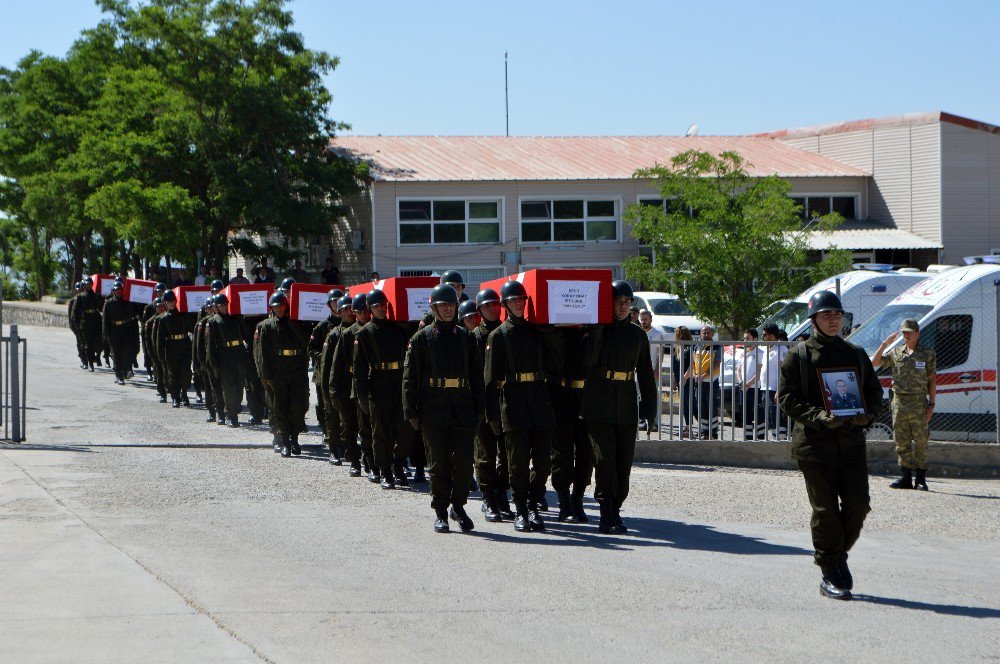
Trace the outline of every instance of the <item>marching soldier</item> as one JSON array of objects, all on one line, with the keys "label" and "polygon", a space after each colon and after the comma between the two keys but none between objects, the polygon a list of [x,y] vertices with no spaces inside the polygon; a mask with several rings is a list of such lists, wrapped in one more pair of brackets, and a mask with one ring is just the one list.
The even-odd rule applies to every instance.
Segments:
[{"label": "marching soldier", "polygon": [[[207,362],[206,329],[213,307],[213,297],[208,298],[202,306],[195,324],[193,336],[192,351],[193,372],[200,377],[199,384],[205,385],[204,401],[208,414],[206,422],[216,423],[217,419],[216,403],[219,407],[219,415],[223,415],[222,400],[217,398],[216,381],[211,374]],[[221,420],[224,424],[224,415]]]},{"label": "marching soldier", "polygon": [[582,417],[582,404],[586,381],[586,368],[581,360],[585,355],[592,331],[588,327],[561,328],[558,333],[562,340],[564,361],[560,376],[549,383],[557,422],[552,451],[552,485],[559,498],[559,521],[586,523],[588,519],[583,507],[583,500],[586,488],[590,484],[593,471],[593,458],[592,445],[587,432],[587,423]]},{"label": "marching soldier", "polygon": [[354,373],[359,400],[367,400],[373,427],[374,462],[382,474],[381,487],[386,489],[409,485],[404,472],[403,462],[409,455],[416,432],[403,417],[402,394],[402,376],[403,362],[409,336],[404,329],[387,318],[387,297],[381,290],[373,289],[367,295],[367,302],[373,318],[361,329],[355,340]]},{"label": "marching soldier", "polygon": [[248,353],[246,341],[247,334],[244,323],[241,317],[228,314],[228,297],[222,292],[213,297],[216,313],[205,321],[206,325],[205,332],[206,365],[213,380],[221,384],[222,400],[216,400],[219,423],[225,423],[228,415],[229,424],[234,428],[240,427],[238,417],[242,409],[243,396],[248,358]]},{"label": "marching soldier", "polygon": [[339,447],[340,425],[339,414],[335,408],[327,408],[327,400],[324,396],[323,371],[320,361],[324,345],[331,330],[340,326],[340,318],[337,311],[338,301],[344,294],[341,289],[331,289],[327,294],[327,304],[330,314],[327,318],[316,323],[312,330],[309,338],[308,351],[314,368],[312,380],[315,386],[316,400],[315,412],[324,436],[324,442],[330,449],[330,462],[341,466],[341,459]]},{"label": "marching soldier", "polygon": [[117,280],[113,283],[111,296],[105,301],[102,316],[103,335],[106,343],[112,352],[115,377],[117,385],[124,385],[126,377],[131,372],[132,358],[131,347],[132,337],[129,333],[128,326],[134,326],[135,320],[133,305],[123,298],[124,284],[121,280]]},{"label": "marching soldier", "polygon": [[[807,313],[813,324],[813,335],[790,351],[781,364],[778,398],[781,409],[794,421],[791,434],[792,452],[803,474],[812,511],[811,527],[815,562],[822,570],[821,594],[834,599],[850,599],[853,580],[847,564],[848,553],[858,538],[870,507],[865,429],[874,419],[881,407],[882,391],[871,362],[863,349],[844,340],[840,335],[843,318],[843,307],[837,294],[824,290],[812,295],[807,306]],[[854,367],[867,408],[866,414],[843,418],[834,416],[824,409],[823,391],[818,370]]]},{"label": "marching soldier", "polygon": [[472,530],[475,526],[463,507],[467,503],[473,472],[473,440],[475,428],[484,410],[484,393],[482,365],[473,339],[457,325],[458,294],[449,284],[440,284],[431,291],[430,302],[436,321],[413,336],[407,349],[403,378],[403,413],[414,429],[422,432],[427,448],[429,464],[431,502],[436,514],[434,532],[449,532],[449,516],[458,523],[462,531]]},{"label": "marching soldier", "polygon": [[648,338],[643,329],[630,321],[633,292],[628,282],[618,280],[612,283],[613,307],[613,323],[593,328],[585,363],[588,367],[581,406],[581,416],[586,420],[588,435],[593,449],[596,480],[595,497],[600,506],[600,533],[623,534],[628,530],[620,515],[620,510],[629,492],[629,482],[635,447],[639,418],[654,422],[656,411],[656,383],[653,377]]},{"label": "marching soldier", "polygon": [[[889,486],[898,489],[912,488],[927,491],[926,475],[927,469],[927,448],[929,440],[929,424],[934,410],[937,384],[935,351],[919,344],[920,331],[918,321],[909,317],[903,321],[900,330],[906,342],[886,355],[884,350],[894,342],[898,335],[894,332],[878,348],[872,360],[873,367],[881,366],[892,370],[892,384],[893,398],[891,404],[894,440],[902,476]],[[915,472],[916,480],[912,483],[912,477]]]},{"label": "marching soldier", "polygon": [[[352,311],[356,318],[355,323],[342,333],[340,340],[334,350],[333,363],[330,374],[330,393],[339,405],[342,414],[351,407],[345,401],[353,402],[357,416],[357,432],[352,435],[351,430],[342,431],[342,439],[353,440],[360,434],[361,446],[361,466],[369,481],[376,483],[380,481],[380,473],[374,461],[373,435],[371,417],[368,400],[360,400],[354,368],[354,357],[357,337],[361,330],[371,319],[366,294],[360,294],[352,298]],[[342,419],[342,427],[350,427],[351,423]]]},{"label": "marching soldier", "polygon": [[103,302],[99,294],[93,292],[93,283],[91,277],[86,277],[83,281],[84,287],[83,294],[78,298],[73,310],[74,322],[83,339],[87,367],[93,372],[95,366],[100,366],[100,357],[103,347],[101,313]]},{"label": "marching soldier", "polygon": [[166,285],[162,282],[156,284],[153,294],[153,300],[144,307],[140,315],[140,334],[144,360],[143,361],[144,367],[147,373],[147,381],[155,381],[154,373],[155,367],[153,356],[153,350],[149,336],[147,322],[157,313],[156,308],[156,299],[163,295],[166,289]]},{"label": "marching soldier", "polygon": [[264,389],[257,371],[256,357],[254,349],[254,335],[258,323],[266,318],[262,316],[252,316],[242,315],[244,328],[247,332],[247,364],[245,372],[247,377],[245,388],[247,405],[250,416],[249,423],[253,425],[260,425],[268,416],[267,406],[264,393]]},{"label": "marching soldier", "polygon": [[457,292],[459,299],[459,303],[470,300],[470,297],[464,292],[465,286],[463,277],[461,273],[455,270],[446,270],[442,275],[441,280],[441,284],[451,285]]},{"label": "marching soldier", "polygon": [[521,282],[509,281],[500,289],[501,302],[507,312],[507,320],[489,334],[485,358],[486,416],[496,435],[504,432],[510,478],[516,510],[515,527],[517,531],[541,531],[545,528],[538,502],[543,498],[550,468],[551,442],[556,422],[551,399],[545,380],[546,373],[558,373],[562,363],[558,342],[551,328],[529,324],[524,317],[527,301],[527,294]]},{"label": "marching soldier", "polygon": [[87,357],[85,338],[82,331],[78,325],[78,321],[74,315],[75,308],[81,300],[85,292],[84,283],[82,280],[75,284],[76,294],[68,301],[68,320],[70,329],[74,334],[78,355],[81,363],[80,367],[85,370],[89,368]]},{"label": "marching soldier", "polygon": [[192,352],[191,341],[186,320],[176,308],[176,296],[173,291],[166,291],[163,297],[167,309],[159,318],[156,328],[156,345],[158,354],[164,364],[167,388],[172,400],[172,407],[179,408],[182,402],[187,406],[191,406],[187,392],[191,382]]},{"label": "marching soldier", "polygon": [[[272,445],[275,453],[280,453],[284,447],[283,438],[277,427],[276,422],[272,415],[274,405],[273,392],[269,382],[264,381],[261,367],[264,361],[262,353],[262,347],[259,341],[262,328],[274,315],[273,309],[269,307],[269,314],[259,320],[254,328],[254,333],[251,339],[251,353],[256,374],[261,385],[261,393],[268,416],[269,431],[272,435]],[[278,289],[274,294],[285,293]],[[272,294],[269,301],[274,298]]]},{"label": "marching soldier", "polygon": [[301,455],[298,435],[305,430],[305,415],[309,406],[308,373],[308,338],[300,326],[288,316],[288,299],[283,292],[277,292],[270,298],[269,307],[274,315],[261,323],[258,328],[257,339],[260,377],[265,386],[271,390],[272,400],[271,417],[282,440],[281,456]]},{"label": "marching soldier", "polygon": [[[342,342],[350,344],[347,350],[353,350],[354,335],[347,333],[354,328],[356,320],[353,310],[353,299],[348,295],[343,295],[337,301],[336,307],[339,318],[339,324],[331,329],[324,343],[319,364],[321,376],[320,388],[323,396],[327,401],[327,408],[335,409],[338,414],[338,429],[331,434],[339,449],[350,464],[350,477],[361,477],[361,451],[357,441],[358,431],[358,415],[356,403],[350,398],[351,376],[349,370],[339,377],[334,370],[336,352]],[[330,464],[341,465],[341,460],[331,448]],[[347,363],[340,368],[350,369],[351,364]],[[337,382],[339,389],[335,393],[334,386]]]},{"label": "marching soldier", "polygon": [[160,355],[156,342],[159,323],[166,311],[166,305],[162,295],[154,299],[155,312],[146,322],[144,329],[153,367],[153,372],[155,379],[156,390],[160,398],[160,403],[165,403],[167,399],[165,361]]}]

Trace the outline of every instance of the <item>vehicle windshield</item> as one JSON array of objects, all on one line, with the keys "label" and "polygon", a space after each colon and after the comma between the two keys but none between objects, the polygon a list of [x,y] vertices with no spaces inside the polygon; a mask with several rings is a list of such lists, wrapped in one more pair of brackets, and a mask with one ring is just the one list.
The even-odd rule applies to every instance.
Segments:
[{"label": "vehicle windshield", "polygon": [[869,356],[873,355],[883,341],[893,332],[898,332],[902,321],[907,318],[912,318],[918,321],[934,308],[930,305],[897,304],[887,306],[858,329],[849,337],[850,341],[863,347]]},{"label": "vehicle windshield", "polygon": [[807,304],[802,302],[797,302],[793,301],[788,303],[777,312],[766,319],[761,324],[761,328],[772,323],[776,325],[780,329],[789,333],[800,326],[802,322],[807,319]]},{"label": "vehicle windshield", "polygon": [[691,311],[684,302],[679,299],[674,298],[664,299],[650,299],[648,300],[651,312],[655,315],[663,315],[686,316],[691,315]]}]

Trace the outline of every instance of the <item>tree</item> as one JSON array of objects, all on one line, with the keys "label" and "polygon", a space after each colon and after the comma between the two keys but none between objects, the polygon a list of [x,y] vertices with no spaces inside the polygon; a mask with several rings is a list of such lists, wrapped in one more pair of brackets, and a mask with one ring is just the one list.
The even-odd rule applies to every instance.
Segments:
[{"label": "tree", "polygon": [[697,317],[719,325],[734,336],[758,323],[761,311],[771,302],[799,292],[805,285],[849,268],[850,255],[840,251],[828,252],[823,263],[811,263],[808,248],[808,234],[834,229],[843,219],[835,213],[803,222],[800,209],[789,196],[790,183],[776,176],[752,177],[746,173],[746,161],[736,152],[725,152],[717,156],[703,151],[687,151],[674,157],[669,166],[658,165],[637,171],[633,178],[653,181],[665,201],[665,205],[631,205],[624,216],[634,235],[652,248],[654,260],[639,256],[625,261],[626,275],[650,288],[666,290],[683,298]]}]

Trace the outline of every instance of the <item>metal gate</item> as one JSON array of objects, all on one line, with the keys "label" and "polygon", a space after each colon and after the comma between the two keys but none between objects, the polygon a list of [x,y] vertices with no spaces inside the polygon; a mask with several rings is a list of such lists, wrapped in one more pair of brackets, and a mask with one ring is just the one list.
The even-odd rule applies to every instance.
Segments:
[{"label": "metal gate", "polygon": [[24,442],[26,434],[26,361],[27,340],[18,336],[18,325],[10,325],[10,335],[0,337],[0,420],[2,420],[3,432],[2,439],[14,442]]}]

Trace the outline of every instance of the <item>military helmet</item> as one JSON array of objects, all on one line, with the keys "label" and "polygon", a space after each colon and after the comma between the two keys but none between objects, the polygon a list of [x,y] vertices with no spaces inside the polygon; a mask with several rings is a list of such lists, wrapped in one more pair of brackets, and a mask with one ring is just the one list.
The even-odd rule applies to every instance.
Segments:
[{"label": "military helmet", "polygon": [[272,307],[288,303],[287,297],[284,293],[279,291],[272,294],[269,300],[269,307]]},{"label": "military helmet", "polygon": [[165,304],[164,298],[161,296],[157,297],[153,300],[154,305],[159,306],[160,306]]},{"label": "military helmet", "polygon": [[220,292],[221,293],[216,294],[212,299],[215,306],[227,307],[229,302],[228,297],[224,293]]},{"label": "military helmet", "polygon": [[113,282],[112,289],[112,290],[123,289],[124,287],[124,283],[121,279],[117,279]]},{"label": "military helmet", "polygon": [[336,307],[337,311],[348,307],[352,307],[353,302],[352,298],[348,295],[342,295],[337,299],[337,303]]},{"label": "military helmet", "polygon": [[203,311],[212,307],[215,305],[215,300],[214,296],[209,296],[203,303],[201,307]]},{"label": "military helmet", "polygon": [[83,283],[87,286],[89,286],[93,284],[93,279],[89,276],[88,276],[83,279]]},{"label": "military helmet", "polygon": [[291,285],[296,283],[295,279],[291,277],[287,277],[282,281],[279,289],[285,291],[289,290]]},{"label": "military helmet", "polygon": [[458,304],[458,294],[454,287],[447,283],[443,283],[434,287],[431,292],[429,300],[432,305],[443,304]]},{"label": "military helmet", "polygon": [[458,314],[459,319],[462,320],[468,317],[479,313],[475,302],[471,300],[467,300],[459,305]]},{"label": "military helmet", "polygon": [[74,284],[74,288],[77,290],[82,290],[84,287],[84,283],[81,279],[81,281],[79,281]]},{"label": "military helmet", "polygon": [[617,280],[612,282],[612,294],[613,298],[626,297],[630,299],[634,298],[632,286],[626,281],[622,280]]},{"label": "military helmet", "polygon": [[808,302],[807,309],[807,314],[810,319],[815,315],[823,312],[834,311],[843,313],[843,306],[841,300],[834,292],[826,290],[821,290],[811,296]]},{"label": "military helmet", "polygon": [[446,270],[441,277],[441,284],[457,284],[464,286],[463,276],[457,270]]},{"label": "military helmet", "polygon": [[352,310],[355,312],[362,312],[368,310],[367,298],[366,294],[360,294],[353,297],[352,302]]},{"label": "military helmet", "polygon": [[475,301],[477,309],[488,303],[500,303],[500,298],[496,291],[490,288],[481,290],[476,296]]},{"label": "military helmet", "polygon": [[224,287],[224,282],[220,279],[215,279],[211,281],[210,288],[213,292],[222,290]]},{"label": "military helmet", "polygon": [[162,282],[158,282],[154,288],[154,292],[163,292],[167,290],[166,284]]},{"label": "military helmet", "polygon": [[339,301],[340,298],[344,296],[344,292],[339,289],[331,289],[327,294],[327,303]]},{"label": "military helmet", "polygon": [[367,304],[369,308],[378,305],[384,305],[388,303],[387,297],[381,289],[371,289],[366,296]]},{"label": "military helmet", "polygon": [[520,297],[527,298],[527,292],[522,283],[515,280],[511,280],[503,284],[500,291],[500,298],[503,303],[510,299]]},{"label": "military helmet", "polygon": [[173,291],[167,290],[162,296],[163,302],[167,302],[176,301],[176,295]]}]

